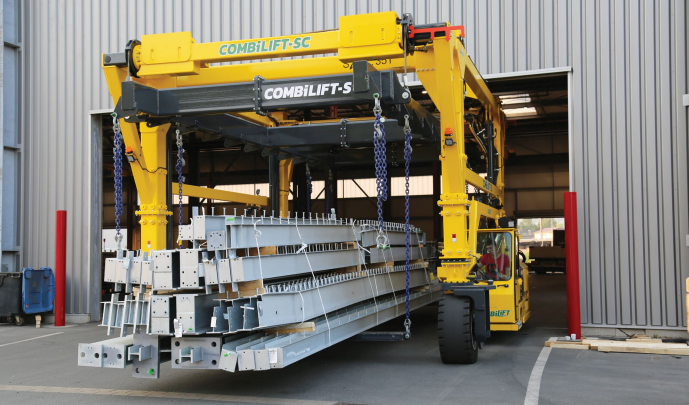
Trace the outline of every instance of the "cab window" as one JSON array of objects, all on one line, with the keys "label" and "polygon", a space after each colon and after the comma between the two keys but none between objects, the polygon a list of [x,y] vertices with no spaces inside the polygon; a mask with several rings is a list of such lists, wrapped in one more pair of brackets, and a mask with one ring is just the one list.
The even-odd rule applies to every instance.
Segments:
[{"label": "cab window", "polygon": [[477,264],[479,270],[486,278],[498,281],[506,281],[511,279],[512,275],[513,242],[511,233],[507,232],[482,232],[478,234],[477,243],[477,251],[479,258]]}]

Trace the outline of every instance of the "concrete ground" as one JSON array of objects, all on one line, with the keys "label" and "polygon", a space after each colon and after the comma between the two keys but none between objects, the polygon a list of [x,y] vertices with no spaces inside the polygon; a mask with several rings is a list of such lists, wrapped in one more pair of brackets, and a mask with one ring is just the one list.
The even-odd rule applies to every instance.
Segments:
[{"label": "concrete ground", "polygon": [[[440,362],[436,334],[436,306],[427,307],[413,313],[412,340],[407,342],[344,342],[281,370],[229,374],[222,371],[200,371],[172,370],[169,363],[163,364],[159,381],[131,378],[131,368],[124,370],[100,369],[77,367],[77,346],[79,342],[93,342],[105,339],[105,329],[92,324],[63,328],[2,325],[0,331],[0,403],[40,404],[48,400],[55,404],[100,404],[135,403],[158,404],[199,402],[203,403],[335,404],[601,404],[689,404],[689,359],[662,355],[602,353],[595,351],[553,349],[545,364],[540,389],[540,398],[525,400],[530,375],[547,338],[566,335],[566,323],[564,275],[532,275],[532,317],[521,331],[496,333],[480,353],[478,363],[470,366],[445,365]],[[400,329],[402,320],[395,320],[390,328]]]}]

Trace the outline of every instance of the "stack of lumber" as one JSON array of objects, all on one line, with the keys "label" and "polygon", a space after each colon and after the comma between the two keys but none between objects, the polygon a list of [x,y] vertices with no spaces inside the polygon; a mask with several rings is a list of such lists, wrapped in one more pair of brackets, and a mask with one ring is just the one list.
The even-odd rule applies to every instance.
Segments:
[{"label": "stack of lumber", "polygon": [[664,343],[661,339],[653,338],[642,335],[636,335],[631,338],[624,340],[612,340],[588,338],[584,338],[580,340],[568,340],[546,341],[545,347],[557,348],[587,350],[596,350],[600,352],[637,353],[655,354],[678,355],[684,355],[689,356],[689,346],[685,343]]}]

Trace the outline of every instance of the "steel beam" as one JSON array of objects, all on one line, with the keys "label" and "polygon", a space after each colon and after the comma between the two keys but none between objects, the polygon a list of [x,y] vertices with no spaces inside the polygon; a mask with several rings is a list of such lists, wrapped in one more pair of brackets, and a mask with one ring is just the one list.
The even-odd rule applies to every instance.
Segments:
[{"label": "steel beam", "polygon": [[[253,350],[255,353],[245,352],[238,352],[239,363],[242,363],[245,357],[251,359],[252,354],[258,359],[265,351],[268,362],[255,361],[255,370],[264,370],[272,368],[283,368],[300,360],[373,327],[396,317],[404,313],[406,304],[404,297],[399,296],[360,305],[341,314],[324,318],[317,322],[316,331],[304,333],[294,333],[281,337],[274,338]],[[435,284],[433,290],[414,293],[410,294],[410,310],[416,309],[442,299],[443,293]],[[245,370],[240,367],[240,371]]]},{"label": "steel beam", "polygon": [[230,232],[226,236],[226,244],[221,247],[215,247],[219,250],[225,249],[252,248],[284,245],[330,243],[347,242],[354,239],[351,227],[339,225],[317,225],[315,220],[312,225],[287,226],[275,224],[265,224],[258,228],[259,234],[256,233],[254,226],[242,225],[228,227]]},{"label": "steel beam", "polygon": [[[366,254],[369,263],[381,263],[393,261],[406,260],[406,247],[393,247],[395,246],[385,249],[371,248]],[[426,247],[410,247],[410,260],[415,260],[429,257]]]},{"label": "steel beam", "polygon": [[173,320],[176,313],[176,297],[172,295],[154,295],[149,298],[151,311],[150,312],[150,320],[149,327],[147,332],[152,335],[170,335],[174,333],[173,324]]},{"label": "steel beam", "polygon": [[112,368],[124,369],[126,365],[131,364],[127,357],[127,349],[133,345],[133,337],[131,336],[120,337],[93,343],[80,343],[78,347],[78,366]]},{"label": "steel beam", "polygon": [[[328,276],[318,276],[315,282],[310,278],[292,282],[267,286],[269,293],[258,296],[255,302],[257,306],[254,310],[244,312],[244,330],[259,328],[266,328],[281,325],[302,322],[341,308],[369,299],[405,288],[405,272],[402,266],[396,266],[394,271],[388,272],[386,268],[371,269],[367,271]],[[410,271],[410,288],[427,284],[426,268],[417,268]],[[237,312],[230,311],[230,324],[234,323],[232,317]],[[254,303],[250,301],[249,306],[253,308]]]},{"label": "steel beam", "polygon": [[133,370],[132,376],[136,378],[158,379],[161,360],[161,348],[159,336],[144,334],[146,333],[136,333],[132,335],[133,337],[133,344],[139,346],[150,346],[150,358],[141,359],[135,356],[132,360]]},{"label": "steel beam", "polygon": [[184,337],[180,338],[172,338],[172,369],[217,369],[220,359],[220,355],[222,344],[222,338],[218,337]]},{"label": "steel beam", "polygon": [[293,276],[306,273],[310,270],[316,272],[336,268],[340,268],[358,265],[360,261],[358,249],[320,250],[317,249],[330,244],[309,245],[308,258],[302,253],[296,253],[299,247],[291,247],[294,252],[287,254],[281,254],[266,256],[233,257],[230,262],[232,277],[232,282],[237,282]]},{"label": "steel beam", "polygon": [[[391,230],[384,233],[387,238],[387,244],[393,246],[406,245],[406,233],[402,230]],[[361,247],[369,247],[377,245],[378,230],[368,230],[361,232],[359,239]],[[416,246],[426,244],[426,234],[415,228],[411,228],[410,241],[411,246]]]},{"label": "steel beam", "polygon": [[264,337],[266,333],[260,332],[249,335],[237,335],[228,337],[222,347],[219,368],[231,372],[235,372],[237,368],[238,357],[237,348],[251,342],[257,341]]},{"label": "steel beam", "polygon": [[211,318],[213,314],[213,310],[215,303],[216,294],[175,294],[176,304],[176,318],[183,334],[196,335],[205,333],[211,331]]}]

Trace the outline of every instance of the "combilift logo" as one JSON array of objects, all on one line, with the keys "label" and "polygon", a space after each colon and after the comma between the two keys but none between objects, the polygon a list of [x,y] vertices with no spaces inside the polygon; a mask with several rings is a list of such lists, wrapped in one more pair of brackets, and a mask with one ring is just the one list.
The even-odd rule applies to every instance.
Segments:
[{"label": "combilift logo", "polygon": [[505,317],[509,316],[510,310],[498,310],[496,311],[490,311],[490,316],[493,317]]},{"label": "combilift logo", "polygon": [[220,45],[219,50],[220,56],[226,56],[246,54],[254,54],[279,51],[306,49],[310,47],[311,36],[300,36],[292,38],[284,38],[265,40],[254,40],[233,42]]},{"label": "combilift logo", "polygon": [[342,94],[349,94],[352,89],[352,81],[341,83],[328,83],[305,85],[271,87],[263,90],[263,98],[267,100],[293,98],[309,97]]}]

